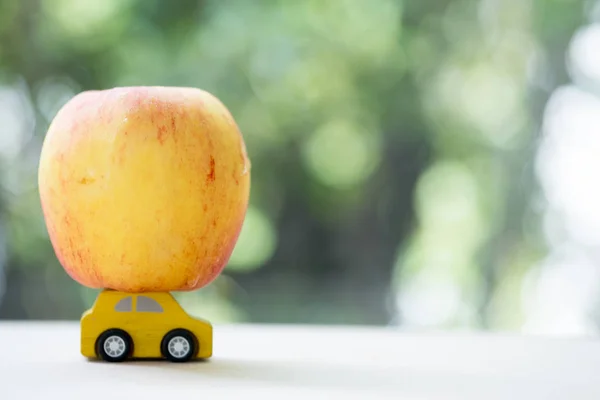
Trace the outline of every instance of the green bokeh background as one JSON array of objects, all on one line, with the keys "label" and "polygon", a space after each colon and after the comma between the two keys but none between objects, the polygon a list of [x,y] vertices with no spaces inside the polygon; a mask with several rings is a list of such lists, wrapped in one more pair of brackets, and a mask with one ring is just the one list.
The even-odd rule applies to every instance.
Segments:
[{"label": "green bokeh background", "polygon": [[[50,246],[42,217],[36,183],[39,152],[48,125],[61,106],[78,91],[135,85],[192,86],[211,91],[228,106],[241,127],[252,163],[252,200],[239,242],[224,273],[212,285],[195,293],[177,294],[188,311],[218,322],[365,324],[468,329],[521,330],[532,321],[528,298],[552,249],[545,232],[544,217],[548,205],[535,168],[547,102],[556,89],[571,82],[567,59],[569,46],[577,30],[594,22],[596,8],[592,1],[574,0],[278,0],[165,1],[151,0],[0,0],[0,197],[3,289],[0,293],[0,319],[77,319],[97,293],[79,286],[63,272]],[[593,298],[578,309],[594,327],[597,320]],[[582,332],[575,321],[572,330]]]}]

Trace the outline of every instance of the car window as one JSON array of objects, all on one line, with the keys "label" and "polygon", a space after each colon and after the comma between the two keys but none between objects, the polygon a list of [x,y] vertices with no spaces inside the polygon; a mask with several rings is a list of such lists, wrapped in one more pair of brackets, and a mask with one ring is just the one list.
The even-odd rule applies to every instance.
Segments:
[{"label": "car window", "polygon": [[136,304],[136,311],[141,312],[163,312],[163,309],[160,304],[151,298],[144,296],[138,296]]},{"label": "car window", "polygon": [[132,311],[132,298],[133,297],[129,296],[120,300],[115,306],[115,311],[120,312],[127,312]]}]

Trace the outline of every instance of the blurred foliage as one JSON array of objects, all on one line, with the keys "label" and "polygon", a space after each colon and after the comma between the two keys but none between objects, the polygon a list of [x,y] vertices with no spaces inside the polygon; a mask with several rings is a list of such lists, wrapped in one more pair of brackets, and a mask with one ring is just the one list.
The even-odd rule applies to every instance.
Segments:
[{"label": "blurred foliage", "polygon": [[545,104],[554,89],[569,80],[564,59],[572,35],[584,22],[591,3],[580,0],[359,0],[303,1],[189,0],[170,2],[154,0],[0,0],[0,152],[2,163],[2,236],[6,250],[2,252],[6,286],[0,305],[0,318],[77,318],[96,294],[72,282],[59,266],[49,244],[40,209],[36,185],[37,158],[48,123],[67,100],[79,91],[133,85],[192,86],[211,91],[229,107],[243,131],[253,167],[251,204],[240,239],[225,273],[212,285],[196,293],[178,294],[187,309],[217,321],[390,324],[501,329],[517,329],[525,322],[521,292],[527,275],[547,253],[534,163]]}]

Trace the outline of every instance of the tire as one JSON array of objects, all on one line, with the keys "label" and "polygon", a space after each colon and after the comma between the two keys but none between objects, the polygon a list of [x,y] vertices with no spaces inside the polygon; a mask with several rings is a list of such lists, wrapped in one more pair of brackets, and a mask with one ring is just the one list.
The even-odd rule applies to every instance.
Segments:
[{"label": "tire", "polygon": [[102,360],[110,362],[121,362],[127,360],[132,353],[133,345],[130,335],[126,332],[120,329],[109,329],[101,334],[97,340],[96,349],[98,355]]},{"label": "tire", "polygon": [[172,362],[186,362],[192,359],[197,354],[198,348],[198,342],[196,337],[190,332],[184,329],[176,329],[167,333],[164,337],[161,343],[161,353],[166,359]]}]

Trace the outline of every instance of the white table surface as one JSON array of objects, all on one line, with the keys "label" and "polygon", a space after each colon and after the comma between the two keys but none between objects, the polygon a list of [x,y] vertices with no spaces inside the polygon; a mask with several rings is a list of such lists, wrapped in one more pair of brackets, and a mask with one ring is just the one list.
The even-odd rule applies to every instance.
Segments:
[{"label": "white table surface", "polygon": [[164,361],[138,361],[119,364],[89,361],[80,356],[78,323],[0,322],[0,399],[88,399],[174,399],[187,397],[197,399],[379,399],[459,399],[463,400],[522,399],[567,400],[600,399],[600,339],[574,339],[450,333],[428,334],[408,333],[385,329],[289,326],[215,326],[214,357],[209,361],[175,365]]}]

